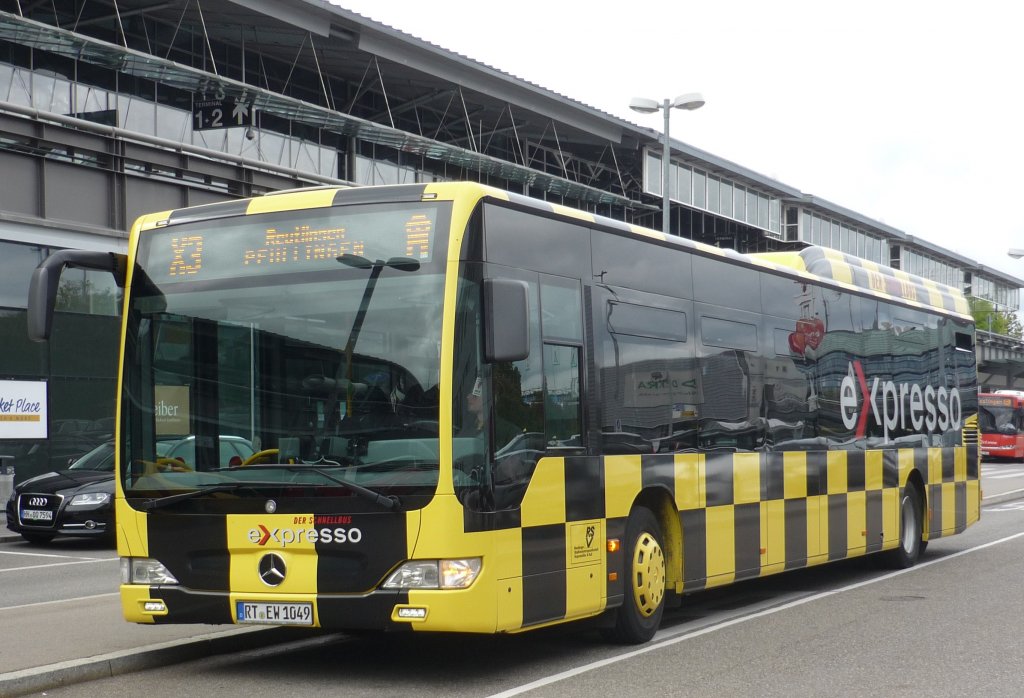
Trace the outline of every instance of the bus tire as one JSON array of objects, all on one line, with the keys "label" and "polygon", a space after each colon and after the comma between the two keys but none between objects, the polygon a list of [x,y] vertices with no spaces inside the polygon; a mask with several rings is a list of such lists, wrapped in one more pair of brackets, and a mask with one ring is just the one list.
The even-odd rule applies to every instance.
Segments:
[{"label": "bus tire", "polygon": [[666,565],[661,528],[654,514],[648,508],[638,507],[631,512],[627,522],[624,550],[625,596],[623,603],[617,610],[614,627],[608,629],[607,634],[611,640],[625,644],[640,644],[649,641],[659,628],[665,605],[666,585]]},{"label": "bus tire", "polygon": [[915,565],[924,549],[926,544],[923,540],[923,499],[918,487],[914,482],[908,482],[900,499],[900,539],[897,548],[888,553],[886,561],[889,566],[899,569],[905,569]]}]

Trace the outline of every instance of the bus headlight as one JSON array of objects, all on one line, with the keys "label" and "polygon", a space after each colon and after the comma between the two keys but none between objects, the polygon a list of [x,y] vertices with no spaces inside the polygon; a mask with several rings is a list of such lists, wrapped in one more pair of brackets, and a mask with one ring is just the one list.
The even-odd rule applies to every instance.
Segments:
[{"label": "bus headlight", "polygon": [[462,589],[470,587],[477,577],[481,568],[481,558],[464,558],[462,559],[420,560],[406,562],[388,577],[383,586],[386,589]]},{"label": "bus headlight", "polygon": [[177,585],[178,581],[163,564],[154,559],[146,558],[120,558],[121,570],[121,583],[126,584],[155,585]]},{"label": "bus headlight", "polygon": [[481,558],[469,558],[467,559],[439,560],[441,585],[442,589],[459,589],[468,588],[475,580],[481,568]]}]

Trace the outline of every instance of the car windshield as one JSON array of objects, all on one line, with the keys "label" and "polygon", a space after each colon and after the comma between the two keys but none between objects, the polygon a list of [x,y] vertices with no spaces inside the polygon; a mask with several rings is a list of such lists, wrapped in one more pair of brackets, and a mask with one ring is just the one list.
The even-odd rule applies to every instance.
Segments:
[{"label": "car windshield", "polygon": [[[246,439],[235,436],[222,436],[218,440],[218,463],[223,466],[240,465],[253,456],[255,451],[251,443]],[[194,468],[196,453],[195,436],[189,436],[184,438],[158,441],[156,445],[156,455],[160,458],[174,459]]]},{"label": "car windshield", "polygon": [[114,469],[114,446],[112,441],[101,445],[77,459],[74,463],[69,466],[68,470],[107,471],[112,472]]},{"label": "car windshield", "polygon": [[[345,468],[347,481],[379,489],[432,493],[438,478],[438,384],[440,376],[440,307],[444,280],[441,262],[432,263],[431,248],[410,256],[420,215],[434,221],[438,214],[418,206],[382,214],[372,207],[353,207],[298,224],[276,216],[249,216],[208,229],[184,226],[151,234],[141,245],[133,281],[125,359],[124,406],[126,445],[123,479],[128,497],[258,478],[262,486],[274,482],[338,490],[338,482],[317,475],[313,468]],[[375,255],[369,242],[360,246],[356,235],[329,243],[330,235],[382,226],[383,246]],[[276,237],[284,223],[305,233]],[[295,468],[266,468],[273,465],[311,466],[305,474]],[[194,275],[180,269],[182,258],[198,270]],[[232,267],[223,260],[238,258]]]}]

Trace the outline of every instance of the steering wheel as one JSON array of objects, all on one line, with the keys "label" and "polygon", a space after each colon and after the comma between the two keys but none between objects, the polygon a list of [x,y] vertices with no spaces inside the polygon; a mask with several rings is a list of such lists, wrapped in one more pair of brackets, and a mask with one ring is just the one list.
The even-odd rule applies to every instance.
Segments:
[{"label": "steering wheel", "polygon": [[453,483],[456,487],[468,487],[480,484],[480,477],[481,471],[484,461],[482,454],[472,453],[459,457],[454,460],[452,469]]},{"label": "steering wheel", "polygon": [[241,463],[240,467],[244,467],[262,462],[269,462],[272,460],[277,460],[277,456],[279,456],[279,449],[274,448],[270,449],[265,449],[255,453],[247,458]]},{"label": "steering wheel", "polygon": [[183,461],[176,458],[159,457],[154,461],[145,460],[137,461],[143,463],[145,474],[150,475],[159,473],[176,472],[192,472],[193,468]]}]

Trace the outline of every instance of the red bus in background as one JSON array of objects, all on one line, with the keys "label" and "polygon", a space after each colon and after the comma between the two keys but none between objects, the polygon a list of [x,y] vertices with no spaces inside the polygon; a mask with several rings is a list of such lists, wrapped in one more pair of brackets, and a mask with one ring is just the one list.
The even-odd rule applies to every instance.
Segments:
[{"label": "red bus in background", "polygon": [[983,458],[992,459],[998,458],[1024,461],[1024,391],[1008,390],[999,390],[992,393],[979,393],[979,429],[981,433],[981,453]]}]

